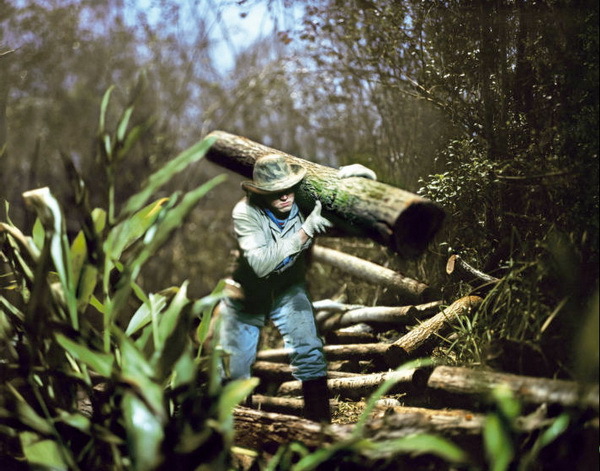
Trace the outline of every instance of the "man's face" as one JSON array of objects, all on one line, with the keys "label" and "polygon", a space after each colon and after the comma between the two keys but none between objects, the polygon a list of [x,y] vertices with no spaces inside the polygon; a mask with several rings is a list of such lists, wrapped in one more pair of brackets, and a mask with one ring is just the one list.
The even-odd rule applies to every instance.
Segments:
[{"label": "man's face", "polygon": [[269,208],[277,215],[286,217],[291,210],[294,202],[295,196],[293,189],[288,189],[277,193],[266,195],[266,200]]}]

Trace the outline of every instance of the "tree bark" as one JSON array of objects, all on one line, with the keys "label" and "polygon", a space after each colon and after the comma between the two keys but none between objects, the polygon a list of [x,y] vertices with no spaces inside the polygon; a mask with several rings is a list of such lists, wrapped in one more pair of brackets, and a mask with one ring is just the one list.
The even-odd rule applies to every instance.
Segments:
[{"label": "tree bark", "polygon": [[[476,296],[467,296],[456,301],[447,308],[419,325],[393,343],[381,343],[338,345],[325,345],[324,350],[328,361],[347,360],[355,361],[370,360],[379,362],[384,361],[390,368],[394,368],[424,352],[426,347],[438,337],[460,315],[469,315],[483,300]],[[258,352],[257,359],[264,361],[285,362],[289,361],[289,353],[287,349],[273,349]]]},{"label": "tree bark", "polygon": [[[460,315],[468,315],[476,309],[483,300],[476,296],[466,296],[456,301],[448,307],[434,316],[418,325],[392,344],[401,349],[406,357],[411,357],[422,351],[426,345],[443,333]],[[392,354],[397,354],[397,351],[390,349],[388,355]]]},{"label": "tree bark", "polygon": [[530,404],[554,404],[566,407],[575,407],[583,409],[590,409],[598,413],[599,405],[599,390],[598,385],[588,385],[570,381],[541,378],[494,372],[476,370],[462,367],[437,366],[433,371],[427,383],[428,388],[440,390],[451,393],[473,396],[489,395],[494,389],[502,386],[508,388],[520,401]]},{"label": "tree bark", "polygon": [[457,254],[452,254],[447,261],[446,270],[447,274],[454,276],[460,280],[470,284],[477,283],[487,285],[493,285],[500,281],[499,279],[478,270],[470,265]]},{"label": "tree bark", "polygon": [[[369,396],[382,384],[389,379],[395,380],[395,386],[390,390],[389,394],[407,393],[413,393],[423,389],[426,383],[425,373],[418,369],[409,369],[405,370],[354,376],[342,378],[332,378],[327,381],[331,396],[339,396],[343,399],[348,399],[356,401]],[[290,381],[281,384],[278,390],[278,395],[297,395],[302,393],[302,385],[300,381]]]},{"label": "tree bark", "polygon": [[420,312],[413,306],[375,306],[355,309],[346,312],[338,316],[332,316],[320,325],[322,331],[328,331],[361,323],[375,326],[380,325],[388,326],[392,325],[396,327],[404,326],[418,319]]},{"label": "tree bark", "polygon": [[435,299],[439,299],[439,293],[425,284],[404,276],[394,271],[371,262],[327,247],[316,245],[313,249],[313,254],[314,260],[331,265],[351,275],[375,285],[379,285],[389,288],[408,301],[413,302],[431,301]]},{"label": "tree bark", "polygon": [[373,333],[365,332],[360,332],[340,330],[334,330],[336,331],[325,332],[325,339],[327,344],[357,344],[376,343],[378,339]]},{"label": "tree bark", "polygon": [[[256,361],[252,368],[253,375],[270,382],[280,382],[293,381],[292,371],[290,366],[286,364],[264,361]],[[341,378],[358,375],[356,373],[337,371],[327,371],[328,378]]]},{"label": "tree bark", "polygon": [[341,179],[337,176],[338,171],[282,152],[252,141],[246,138],[221,131],[213,131],[207,137],[216,139],[206,155],[208,160],[251,179],[254,162],[261,156],[272,153],[284,155],[289,162],[301,165],[307,170],[307,174],[301,184],[297,193],[297,201],[302,211],[310,211],[314,205],[314,200],[318,199],[323,203],[324,215],[331,219],[337,227],[351,235],[368,237],[407,258],[417,257],[423,252],[441,227],[445,215],[443,209],[436,203],[404,190],[379,182],[357,177]]}]

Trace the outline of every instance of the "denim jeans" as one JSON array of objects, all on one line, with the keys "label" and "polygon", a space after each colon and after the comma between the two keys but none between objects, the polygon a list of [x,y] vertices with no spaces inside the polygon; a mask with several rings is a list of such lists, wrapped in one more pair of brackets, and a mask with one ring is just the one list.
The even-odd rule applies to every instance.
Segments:
[{"label": "denim jeans", "polygon": [[220,303],[221,314],[219,342],[224,354],[221,370],[222,379],[231,379],[250,378],[251,368],[255,360],[260,336],[260,330],[267,317],[271,319],[284,339],[284,346],[289,352],[293,376],[297,379],[303,381],[319,378],[325,376],[327,367],[323,349],[323,343],[317,332],[311,303],[304,286],[297,284],[276,295],[269,306],[265,306],[265,311],[258,314],[250,314],[244,311],[243,302],[227,298]]}]

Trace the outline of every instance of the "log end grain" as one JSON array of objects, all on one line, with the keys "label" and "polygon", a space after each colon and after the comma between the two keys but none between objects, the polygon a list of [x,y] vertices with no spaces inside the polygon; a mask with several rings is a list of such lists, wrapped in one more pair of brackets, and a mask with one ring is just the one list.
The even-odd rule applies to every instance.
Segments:
[{"label": "log end grain", "polygon": [[409,204],[401,213],[395,222],[393,229],[392,248],[400,255],[406,258],[413,259],[421,255],[426,249],[435,236],[441,228],[445,217],[445,213],[441,206],[434,202],[423,198],[417,198]]}]

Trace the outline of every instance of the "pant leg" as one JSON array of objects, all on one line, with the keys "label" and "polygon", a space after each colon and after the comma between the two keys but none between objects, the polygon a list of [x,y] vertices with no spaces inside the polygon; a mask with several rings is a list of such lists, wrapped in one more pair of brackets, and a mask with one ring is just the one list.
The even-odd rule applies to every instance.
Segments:
[{"label": "pant leg", "polygon": [[248,324],[240,320],[236,314],[235,305],[227,299],[221,302],[221,316],[219,328],[219,344],[223,351],[223,356],[219,369],[222,380],[232,380],[251,377],[251,368],[256,358],[257,348],[260,336],[260,327]]},{"label": "pant leg", "polygon": [[273,309],[270,316],[283,338],[285,348],[290,350],[292,373],[295,378],[302,381],[320,378],[327,374],[327,365],[323,350],[323,343],[317,332],[316,326],[311,303],[303,285],[296,285],[283,293],[275,299]]}]

